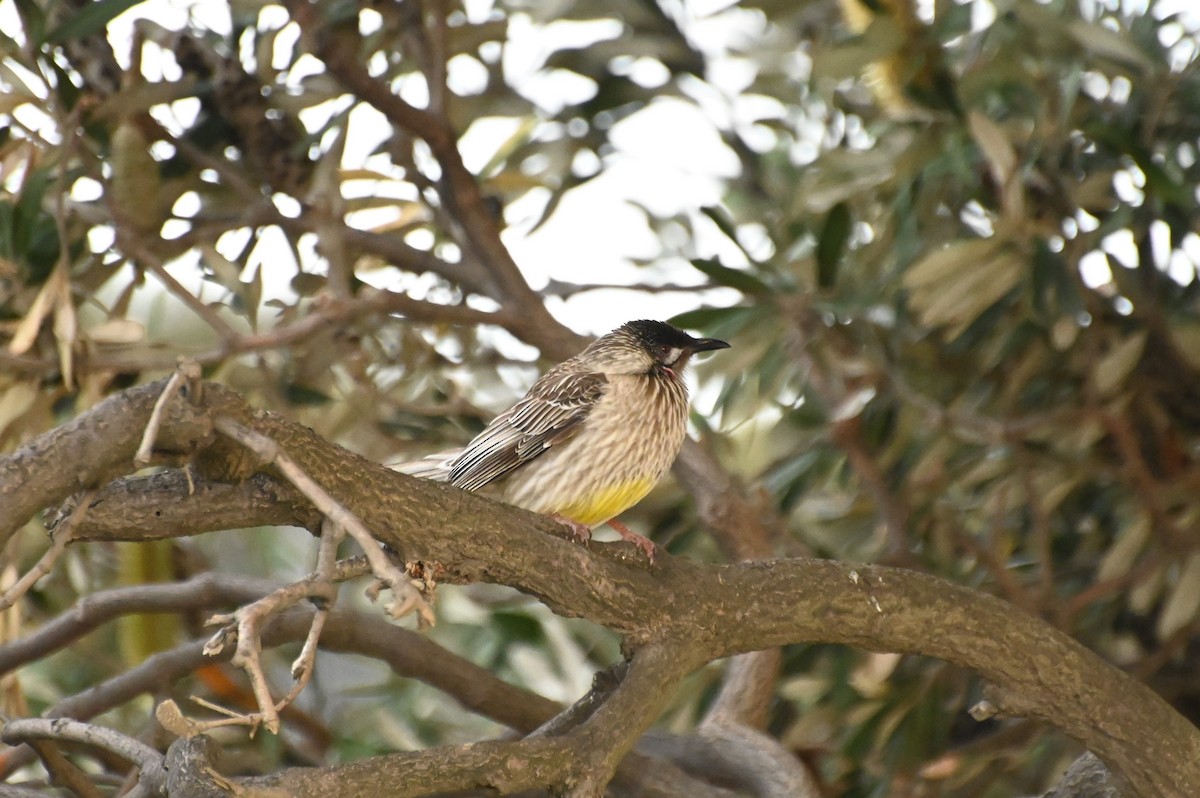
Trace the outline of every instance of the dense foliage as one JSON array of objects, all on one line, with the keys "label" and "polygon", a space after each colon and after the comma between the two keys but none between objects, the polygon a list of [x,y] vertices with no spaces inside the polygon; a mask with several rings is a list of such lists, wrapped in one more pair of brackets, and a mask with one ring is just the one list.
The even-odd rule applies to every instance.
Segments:
[{"label": "dense foliage", "polygon": [[[159,3],[18,1],[9,5],[0,66],[0,446],[7,452],[125,386],[162,377],[186,354],[214,378],[375,460],[398,460],[461,442],[578,343],[554,324],[595,331],[588,312],[629,298],[610,284],[685,311],[676,322],[736,345],[699,369],[698,437],[752,491],[775,532],[774,552],[901,564],[991,592],[1041,617],[1139,678],[1195,719],[1200,635],[1199,304],[1200,19],[1181,4],[1077,0],[703,4],[646,2],[442,3],[196,4],[189,19],[166,21]],[[831,795],[1005,796],[1042,790],[1079,751],[1060,734],[1026,721],[971,721],[978,679],[937,661],[810,644],[786,649],[767,730],[800,756]],[[502,729],[377,663],[328,655],[279,740],[230,738],[251,769],[477,739]],[[492,232],[514,246],[599,180],[624,180],[636,200],[640,166],[622,130],[642,119],[680,120],[676,135],[702,140],[714,163],[695,163],[720,201],[682,189],[668,202],[634,204],[658,248],[598,274],[565,250],[515,283]],[[557,700],[574,700],[618,653],[614,637],[502,588],[441,588],[434,641],[511,681]],[[265,540],[226,534],[165,546],[79,546],[7,617],[2,634],[18,638],[91,592],[117,584],[180,578],[211,568],[282,577],[305,572],[309,538],[292,530]],[[201,618],[128,617],[7,678],[5,715],[35,713],[192,634]],[[721,558],[680,488],[665,484],[631,516],[675,555]],[[684,730],[705,710],[720,670],[710,667],[692,679],[662,723]],[[236,704],[239,674],[213,667],[176,691]],[[46,545],[36,520],[5,551],[5,585],[30,566]],[[131,703],[104,719],[134,733],[146,728],[148,705]],[[596,228],[612,237],[608,208],[593,208]]]}]

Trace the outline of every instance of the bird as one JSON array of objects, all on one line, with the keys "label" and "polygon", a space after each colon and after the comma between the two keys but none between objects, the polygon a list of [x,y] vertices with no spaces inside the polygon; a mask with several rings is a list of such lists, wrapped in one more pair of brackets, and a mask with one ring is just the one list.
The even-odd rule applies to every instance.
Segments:
[{"label": "bird", "polygon": [[518,507],[550,516],[568,528],[581,543],[590,540],[592,530],[606,523],[654,562],[655,544],[614,519],[645,497],[672,465],[686,436],[688,397],[683,371],[694,354],[731,347],[727,342],[713,338],[697,338],[663,321],[634,319],[595,340],[579,353],[546,371],[520,400],[497,416],[463,448],[393,467],[407,474],[444,482],[468,491],[480,491]]}]

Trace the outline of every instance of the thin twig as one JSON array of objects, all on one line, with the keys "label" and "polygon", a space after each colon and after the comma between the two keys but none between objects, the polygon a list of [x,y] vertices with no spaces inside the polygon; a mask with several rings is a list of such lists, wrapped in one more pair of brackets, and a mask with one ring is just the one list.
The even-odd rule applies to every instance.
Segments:
[{"label": "thin twig", "polygon": [[82,493],[75,507],[64,523],[60,524],[52,534],[52,545],[42,556],[34,566],[0,597],[0,612],[12,606],[28,592],[36,582],[51,571],[54,565],[64,552],[73,537],[74,529],[87,513],[92,498],[96,492],[95,488]]},{"label": "thin twig", "polygon": [[[530,731],[559,709],[553,702],[508,683],[419,634],[359,611],[335,610],[320,639],[324,651],[357,654],[378,659],[402,677],[418,679],[438,689],[467,709],[523,732]],[[63,648],[118,616],[140,612],[181,613],[253,601],[280,587],[262,580],[209,573],[184,582],[142,585],[102,591],[81,599],[72,609],[26,637],[0,648],[0,672],[12,670]],[[213,662],[203,654],[203,641],[194,640],[152,656],[135,668],[93,685],[82,693],[62,699],[44,712],[47,717],[66,716],[86,720],[145,694],[161,694],[188,674]],[[311,629],[311,615],[299,607],[273,618],[263,640],[273,646],[302,639]],[[362,555],[339,561],[333,575],[337,582],[362,576],[370,571]],[[0,783],[20,767],[32,761],[31,752],[23,748],[0,758]],[[240,717],[240,713],[213,706],[212,710]]]},{"label": "thin twig", "polygon": [[291,666],[291,673],[295,683],[282,702],[289,705],[308,683],[315,668],[315,660],[321,632],[327,620],[331,607],[336,600],[337,594],[333,579],[337,548],[345,533],[341,527],[326,518],[323,522],[315,571],[315,577],[329,586],[327,600],[314,601],[315,610],[312,623],[301,652]]},{"label": "thin twig", "polygon": [[421,31],[426,42],[427,65],[424,71],[429,85],[429,107],[434,113],[444,116],[448,113],[447,102],[448,94],[446,81],[447,63],[447,28],[446,19],[447,11],[444,0],[428,0],[421,4],[424,19]]},{"label": "thin twig", "polygon": [[1161,536],[1168,547],[1183,551],[1189,550],[1192,544],[1190,535],[1181,530],[1163,498],[1160,484],[1146,460],[1127,416],[1101,412],[1101,420],[1119,451],[1125,475],[1155,522],[1157,533]]},{"label": "thin twig", "polygon": [[1075,618],[1091,604],[1127,592],[1157,572],[1167,557],[1161,549],[1149,553],[1138,563],[1121,575],[1093,583],[1065,600],[1058,616],[1060,628],[1069,629]]},{"label": "thin twig", "polygon": [[[311,659],[315,657],[316,644],[336,592],[333,575],[331,551],[335,550],[338,533],[328,521],[320,546],[330,554],[321,554],[317,572],[311,577],[278,589],[231,614],[217,614],[208,621],[209,625],[222,625],[205,646],[205,655],[216,656],[236,638],[236,647],[232,663],[247,673],[260,712],[241,715],[230,713],[242,723],[255,729],[261,722],[273,734],[279,731],[279,711],[291,703],[311,678]],[[272,696],[261,659],[263,628],[268,620],[306,598],[314,600],[317,607],[303,651],[292,669],[298,685],[277,703]],[[206,722],[192,721],[200,731],[205,730]],[[218,721],[216,725],[228,725],[228,721]]]},{"label": "thin twig", "polygon": [[[1026,592],[1003,562],[997,551],[1001,548],[996,538],[994,524],[989,527],[988,541],[989,545],[985,545],[969,530],[964,529],[955,523],[948,523],[946,527],[954,539],[969,553],[974,556],[979,563],[991,575],[1004,598],[1033,615],[1037,615],[1035,606]],[[1007,495],[1001,495],[1002,505],[996,516],[1004,516],[1004,506],[1007,502]]]},{"label": "thin twig", "polygon": [[1014,461],[1032,524],[1034,546],[1039,564],[1039,577],[1037,606],[1044,617],[1051,617],[1056,614],[1055,609],[1061,607],[1055,598],[1056,583],[1053,550],[1053,535],[1050,521],[1040,495],[1035,488],[1029,454],[1026,448],[1020,440],[1014,438],[1008,442],[1014,454]]},{"label": "thin twig", "polygon": [[432,609],[416,587],[389,559],[378,542],[356,516],[336,500],[301,469],[273,440],[246,427],[227,417],[218,417],[213,424],[218,431],[253,451],[265,461],[274,464],[279,470],[320,512],[346,531],[359,545],[371,566],[372,572],[392,591],[393,601],[384,608],[392,618],[398,619],[416,610],[424,622],[432,625],[435,619]]},{"label": "thin twig", "polygon": [[544,296],[551,296],[565,299],[579,294],[596,291],[628,291],[643,294],[672,293],[699,293],[717,290],[721,287],[706,283],[691,285],[635,283],[628,284],[610,283],[576,283],[551,279],[538,291]]},{"label": "thin twig", "polygon": [[162,770],[162,756],[152,748],[115,730],[65,718],[22,718],[8,720],[0,729],[0,739],[9,744],[15,744],[37,739],[47,739],[79,743],[111,752],[141,768],[143,778],[156,779],[165,784],[165,774]]},{"label": "thin twig", "polygon": [[95,786],[90,778],[64,755],[55,741],[44,740],[29,740],[28,744],[41,760],[50,776],[51,783],[57,784],[69,790],[81,798],[103,798],[103,794]]},{"label": "thin twig", "polygon": [[170,293],[174,295],[205,322],[217,335],[226,346],[240,337],[239,333],[212,307],[204,302],[175,279],[167,270],[163,261],[147,247],[131,235],[118,232],[119,247],[159,279]]},{"label": "thin twig", "polygon": [[[888,557],[894,560],[911,560],[912,554],[908,536],[908,521],[910,514],[903,498],[892,490],[883,471],[865,442],[862,429],[861,414],[834,419],[829,428],[830,439],[842,449],[865,489],[875,503],[876,511],[886,530]],[[852,402],[854,397],[848,397],[842,404]]]},{"label": "thin twig", "polygon": [[[132,612],[177,613],[206,607],[225,606],[239,602],[256,600],[276,589],[277,585],[251,580],[206,573],[185,582],[131,586],[93,593],[81,599],[72,607],[19,640],[10,641],[0,648],[0,672],[9,672],[66,647],[116,617]],[[333,581],[341,582],[360,577],[370,572],[364,556],[359,555],[338,561],[332,577]]]},{"label": "thin twig", "polygon": [[135,467],[144,467],[151,462],[153,446],[167,405],[185,383],[194,384],[200,379],[201,373],[199,365],[193,361],[181,360],[177,369],[171,376],[155,404],[134,459]]},{"label": "thin twig", "polygon": [[[477,310],[465,305],[443,305],[392,292],[365,290],[360,295],[348,300],[332,300],[316,306],[295,321],[261,333],[246,334],[208,349],[189,354],[188,359],[202,366],[220,363],[234,355],[281,348],[300,342],[312,336],[328,332],[339,325],[360,322],[364,317],[379,313],[394,314],[415,322],[442,323],[476,326],[492,325],[512,331],[519,328],[519,316],[505,311],[491,312]],[[77,373],[140,371],[163,369],[179,362],[175,355],[147,349],[92,354],[77,363]],[[56,360],[12,355],[0,350],[0,367],[28,374],[54,374],[60,367]]]}]

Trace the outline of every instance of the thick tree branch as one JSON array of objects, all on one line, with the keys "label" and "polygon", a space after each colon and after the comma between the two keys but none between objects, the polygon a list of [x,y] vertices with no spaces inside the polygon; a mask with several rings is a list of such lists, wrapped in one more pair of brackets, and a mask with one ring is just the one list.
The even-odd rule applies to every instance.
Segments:
[{"label": "thick tree branch", "polygon": [[638,744],[638,750],[671,760],[688,772],[758,798],[817,798],[822,794],[813,779],[794,755],[765,733],[740,725],[715,725],[702,728],[697,735],[681,736],[652,731]]},{"label": "thick tree branch", "polygon": [[6,721],[0,729],[0,739],[10,745],[35,740],[52,740],[77,743],[110,751],[138,767],[140,771],[139,786],[144,780],[147,786],[143,786],[140,795],[148,795],[166,780],[162,767],[162,757],[157,751],[134,739],[113,730],[63,718],[24,718]]},{"label": "thick tree branch", "polygon": [[573,764],[566,782],[568,798],[600,798],[619,763],[641,735],[656,719],[673,695],[680,680],[703,662],[700,652],[673,641],[653,643],[636,652],[621,682],[585,722],[564,736],[577,738],[581,744],[574,747]]},{"label": "thick tree branch", "polygon": [[365,768],[361,762],[341,767],[306,770],[298,769],[238,782],[247,787],[281,789],[300,798],[332,794],[349,795],[377,794],[385,784],[388,794],[399,798],[489,787],[504,794],[556,784],[564,786],[566,796],[600,796],[621,758],[670,697],[661,687],[683,676],[695,662],[678,656],[677,647],[655,644],[638,651],[621,683],[588,719],[559,736],[536,735],[512,742],[488,742],[373,758]]},{"label": "thick tree branch", "polygon": [[64,787],[80,798],[102,798],[102,794],[85,773],[65,756],[56,742],[43,739],[32,739],[27,742],[29,747],[40,758],[50,777],[51,783]]},{"label": "thick tree branch", "polygon": [[1053,788],[1042,796],[1042,798],[1122,798],[1124,792],[1112,775],[1094,755],[1087,753],[1080,757],[1072,764]]},{"label": "thick tree branch", "polygon": [[[1040,620],[1018,612],[1007,603],[936,578],[897,569],[798,559],[713,566],[666,557],[650,569],[623,544],[594,544],[588,549],[561,539],[554,521],[443,485],[407,478],[327,443],[307,429],[269,413],[251,410],[233,393],[217,385],[205,385],[202,407],[181,414],[184,429],[196,428],[195,412],[227,415],[275,440],[295,461],[369,525],[382,540],[412,559],[439,563],[448,581],[488,581],[510,585],[536,596],[561,614],[586,617],[623,634],[634,647],[656,640],[689,640],[681,659],[717,657],[802,641],[850,644],[874,650],[920,653],[972,668],[1020,701],[1025,715],[1052,723],[1093,750],[1115,771],[1125,776],[1140,796],[1200,794],[1200,733],[1152,692]],[[118,410],[147,420],[152,400],[137,404],[113,402],[81,416],[74,426],[95,436],[112,421],[105,416]],[[245,478],[246,463],[228,461],[216,446],[200,472]],[[103,461],[112,461],[112,450],[132,451],[141,430],[136,421],[128,426],[130,440],[94,453]],[[89,524],[104,512],[104,503],[93,507],[76,534],[90,535]],[[160,508],[167,527],[182,524],[170,504]],[[36,479],[41,476],[26,463],[0,462],[0,469],[20,468]],[[207,514],[191,519],[196,531],[213,528],[209,519]],[[535,745],[527,753],[534,761],[553,753]],[[285,505],[277,508],[280,519],[294,518],[298,510]],[[162,431],[167,440],[176,438],[169,413]],[[118,531],[118,537],[143,537],[145,530]],[[36,443],[28,450],[35,461],[42,448]],[[471,756],[486,758],[497,752],[479,751]]]},{"label": "thick tree branch", "polygon": [[[418,779],[406,779],[401,784],[391,777],[392,772],[406,773],[407,766],[419,758],[412,755],[390,755],[371,760],[386,771],[380,777],[365,768],[334,768],[319,770],[295,770],[272,777],[238,781],[233,788],[229,780],[219,777],[211,761],[211,751],[202,759],[193,759],[191,765],[179,765],[182,752],[200,747],[212,749],[204,736],[175,742],[168,753],[168,768],[173,773],[184,769],[199,777],[190,784],[172,783],[171,798],[223,798],[230,794],[276,796],[281,788],[297,798],[324,795],[321,790],[335,789],[341,798],[372,798],[385,789],[390,796],[422,796],[430,794]],[[695,780],[669,762],[630,753],[612,782],[626,795],[642,798],[677,798],[683,794],[691,798],[737,798],[743,794]],[[526,746],[519,743],[486,743],[477,745],[505,746],[519,757]],[[470,771],[455,767],[455,772],[466,776],[459,781],[477,777],[478,761],[470,763]],[[453,754],[463,749],[438,752],[450,763],[447,753]],[[418,759],[432,760],[432,751]],[[518,764],[527,765],[527,760],[517,759]],[[439,776],[439,784],[450,781]],[[471,795],[484,793],[471,791]],[[800,798],[790,795],[785,798]]]},{"label": "thick tree branch", "polygon": [[86,523],[78,531],[76,540],[121,540],[139,541],[191,536],[198,533],[193,521],[208,510],[214,513],[213,524],[226,529],[247,528],[274,524],[299,527],[315,532],[320,529],[321,515],[311,504],[306,503],[293,486],[263,474],[256,474],[238,484],[212,482],[191,476],[186,469],[175,469],[140,477],[126,478],[109,483],[97,491]]},{"label": "thick tree branch", "polygon": [[[0,459],[0,547],[38,511],[80,491],[103,484],[116,475],[128,472],[154,403],[164,387],[164,383],[155,383],[113,395],[88,412],[37,438],[13,454]],[[190,451],[212,434],[211,419],[193,414],[185,403],[173,403],[178,414],[159,438],[157,448],[161,451]]]}]

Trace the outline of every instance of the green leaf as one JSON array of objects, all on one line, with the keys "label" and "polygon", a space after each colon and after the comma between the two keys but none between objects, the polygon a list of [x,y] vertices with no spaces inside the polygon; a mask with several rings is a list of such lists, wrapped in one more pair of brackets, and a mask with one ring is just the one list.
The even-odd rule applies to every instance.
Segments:
[{"label": "green leaf", "polygon": [[1067,23],[1066,28],[1068,35],[1087,51],[1102,58],[1108,58],[1147,73],[1153,71],[1155,65],[1138,47],[1129,34],[1112,31],[1100,25],[1080,19]]},{"label": "green leaf", "polygon": [[829,212],[819,235],[816,253],[818,286],[822,288],[832,288],[836,280],[838,265],[850,234],[852,220],[849,209],[845,202],[838,202]]},{"label": "green leaf", "polygon": [[687,311],[673,317],[668,321],[673,325],[681,328],[709,330],[713,324],[723,321],[729,316],[731,311],[738,308],[700,308],[692,311]]},{"label": "green leaf", "polygon": [[332,402],[331,397],[317,389],[297,384],[290,384],[285,387],[285,394],[290,404],[297,406],[322,406]]},{"label": "green leaf", "polygon": [[291,288],[299,295],[305,297],[311,297],[326,287],[328,281],[326,276],[307,272],[300,272],[293,277],[290,283]]},{"label": "green leaf", "polygon": [[1112,348],[1096,365],[1092,374],[1095,388],[1100,395],[1105,396],[1116,392],[1124,383],[1141,359],[1145,346],[1147,334],[1144,330],[1132,335]]},{"label": "green leaf", "polygon": [[732,220],[724,209],[718,206],[705,206],[700,208],[700,212],[717,226],[720,231],[736,246],[741,250],[741,245],[738,239],[737,234],[736,223]]},{"label": "green leaf", "polygon": [[51,44],[59,44],[67,41],[84,37],[104,29],[109,22],[120,14],[141,3],[144,0],[96,0],[83,5],[78,12],[71,16],[46,36],[45,42]]},{"label": "green leaf", "polygon": [[903,285],[910,290],[940,284],[962,271],[971,268],[988,259],[997,246],[995,239],[972,239],[953,242],[942,248],[930,253],[908,268],[903,277]]},{"label": "green leaf", "polygon": [[763,295],[771,293],[771,289],[759,279],[748,272],[724,266],[717,259],[694,259],[690,262],[696,269],[707,275],[714,284],[734,288],[748,295]]},{"label": "green leaf", "polygon": [[1179,572],[1177,581],[1170,590],[1169,595],[1156,625],[1156,631],[1159,639],[1164,640],[1190,622],[1200,611],[1200,554],[1192,554],[1186,559],[1182,568]]},{"label": "green leaf", "polygon": [[525,614],[513,612],[499,611],[492,615],[491,622],[507,643],[519,641],[534,645],[540,645],[545,639],[545,634],[541,624],[535,619]]},{"label": "green leaf", "polygon": [[718,206],[709,205],[700,207],[700,212],[716,224],[721,231],[729,238],[736,240],[736,229],[735,225],[724,209]]},{"label": "green leaf", "polygon": [[43,211],[42,202],[53,178],[53,169],[40,168],[32,171],[25,180],[16,203],[0,202],[0,255],[23,265],[22,278],[33,284],[40,284],[47,278],[59,256],[61,246],[55,220]]},{"label": "green leaf", "polygon": [[765,302],[752,305],[743,305],[720,308],[701,308],[680,314],[669,320],[673,325],[686,329],[700,330],[706,335],[733,341],[754,326],[756,319],[774,312]]},{"label": "green leaf", "polygon": [[[46,22],[45,11],[33,0],[16,0],[15,4],[23,25],[25,36],[30,41],[40,41]],[[20,52],[20,48],[16,48],[12,52]]]},{"label": "green leaf", "polygon": [[1151,535],[1151,521],[1145,513],[1141,513],[1134,519],[1123,526],[1102,558],[1095,578],[1097,582],[1102,582],[1122,576],[1129,572],[1133,567]]}]

